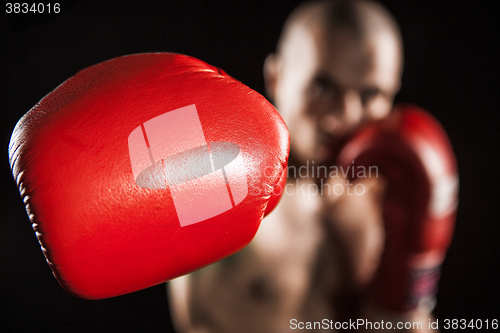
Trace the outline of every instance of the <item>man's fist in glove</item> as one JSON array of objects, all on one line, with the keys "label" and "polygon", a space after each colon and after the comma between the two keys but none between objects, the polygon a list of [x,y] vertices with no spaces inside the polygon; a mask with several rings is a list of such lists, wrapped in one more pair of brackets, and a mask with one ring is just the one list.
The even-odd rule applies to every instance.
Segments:
[{"label": "man's fist in glove", "polygon": [[188,56],[164,53],[123,56],[85,69],[63,83],[34,106],[16,125],[9,147],[11,168],[43,252],[56,278],[67,291],[83,298],[97,299],[115,296],[146,288],[197,269],[221,259],[241,249],[254,237],[275,186],[279,181],[287,161],[289,146],[288,131],[279,114],[265,98],[215,67]]}]

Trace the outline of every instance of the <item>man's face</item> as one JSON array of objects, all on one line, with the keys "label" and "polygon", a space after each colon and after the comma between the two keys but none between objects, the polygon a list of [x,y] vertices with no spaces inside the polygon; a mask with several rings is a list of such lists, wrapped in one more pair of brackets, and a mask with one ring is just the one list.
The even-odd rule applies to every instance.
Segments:
[{"label": "man's face", "polygon": [[331,162],[341,140],[353,130],[365,122],[383,118],[390,113],[394,96],[399,89],[401,60],[399,46],[396,39],[389,33],[381,32],[362,39],[356,38],[352,33],[342,29],[330,33],[323,28],[306,27],[298,23],[291,30],[283,46],[277,62],[273,87],[269,87],[276,106],[290,129],[291,145],[294,156],[301,163],[314,160],[318,164]]}]

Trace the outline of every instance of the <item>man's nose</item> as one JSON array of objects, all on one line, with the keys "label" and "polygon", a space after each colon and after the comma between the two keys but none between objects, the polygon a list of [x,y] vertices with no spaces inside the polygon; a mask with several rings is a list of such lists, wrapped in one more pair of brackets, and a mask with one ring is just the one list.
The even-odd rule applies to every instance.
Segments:
[{"label": "man's nose", "polygon": [[321,117],[320,122],[320,128],[324,131],[335,136],[341,136],[348,133],[358,126],[359,126],[362,121],[363,115],[363,107],[360,94],[355,91],[350,90],[344,92],[337,101],[336,105],[332,105],[332,108]]}]

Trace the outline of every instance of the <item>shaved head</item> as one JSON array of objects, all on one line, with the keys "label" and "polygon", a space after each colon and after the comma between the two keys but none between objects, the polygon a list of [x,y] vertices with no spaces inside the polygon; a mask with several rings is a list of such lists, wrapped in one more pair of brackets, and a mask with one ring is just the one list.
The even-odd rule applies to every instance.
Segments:
[{"label": "shaved head", "polygon": [[396,21],[389,11],[381,5],[375,2],[363,0],[330,0],[313,1],[306,2],[296,8],[289,16],[283,27],[281,37],[278,43],[277,52],[280,53],[280,51],[290,35],[290,30],[297,25],[302,25],[314,29],[323,29],[328,33],[333,34],[339,30],[351,33],[357,40],[362,40],[373,36],[380,33],[388,33],[398,42],[401,49],[403,44],[399,27]]},{"label": "shaved head", "polygon": [[389,12],[380,4],[369,1],[338,1],[315,1],[302,4],[291,13],[285,24],[275,52],[267,57],[264,67],[265,84],[268,95],[282,115],[290,130],[291,146],[291,156],[302,163],[311,160],[321,163],[330,163],[335,157],[335,152],[344,138],[363,123],[384,118],[391,112],[394,97],[400,88],[403,60],[402,38],[397,23]]}]

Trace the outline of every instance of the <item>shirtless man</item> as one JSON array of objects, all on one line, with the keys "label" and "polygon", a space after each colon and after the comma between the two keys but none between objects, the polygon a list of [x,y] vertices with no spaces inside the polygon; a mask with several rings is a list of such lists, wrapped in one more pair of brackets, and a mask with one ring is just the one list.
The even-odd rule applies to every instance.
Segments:
[{"label": "shirtless man", "polygon": [[[336,321],[361,318],[398,321],[421,321],[423,325],[419,332],[425,331],[430,316],[430,309],[418,309],[404,317],[378,311],[365,302],[361,292],[374,275],[385,242],[379,198],[384,188],[382,179],[363,179],[364,194],[359,196],[316,193],[319,180],[309,172],[305,178],[296,172],[300,166],[332,165],[336,150],[345,136],[364,123],[386,117],[391,112],[394,96],[399,91],[403,62],[402,42],[397,23],[380,4],[364,1],[340,2],[319,1],[301,5],[292,13],[286,22],[275,53],[268,56],[263,67],[268,96],[282,115],[290,131],[291,147],[289,180],[285,193],[275,211],[263,220],[256,237],[245,249],[226,259],[169,283],[169,292],[174,323],[178,331],[184,333],[204,332],[223,333],[229,332],[276,333],[293,331],[293,323],[321,321],[326,318]],[[332,184],[345,185],[345,180],[340,177],[326,180]]]}]

